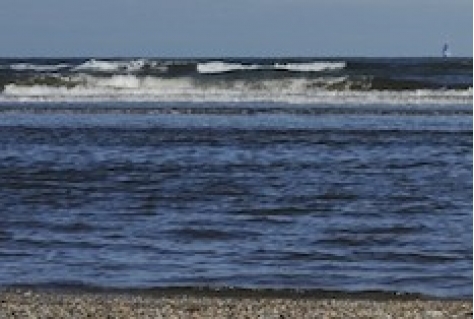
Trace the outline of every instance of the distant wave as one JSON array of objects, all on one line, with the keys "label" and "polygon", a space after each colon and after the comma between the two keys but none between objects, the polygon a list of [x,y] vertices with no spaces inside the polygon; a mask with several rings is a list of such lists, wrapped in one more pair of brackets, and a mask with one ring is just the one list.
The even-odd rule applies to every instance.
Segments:
[{"label": "distant wave", "polygon": [[254,70],[262,68],[261,66],[257,65],[245,65],[237,63],[227,63],[219,61],[214,61],[216,62],[199,63],[197,66],[198,73],[207,74],[223,73],[227,72],[243,70]]},{"label": "distant wave", "polygon": [[119,70],[126,71],[135,71],[139,70],[144,67],[145,63],[147,63],[143,59],[127,61],[115,61],[97,60],[93,59],[85,62],[81,64],[74,68],[74,70],[79,71],[95,71],[110,72],[121,71]]},{"label": "distant wave", "polygon": [[[70,67],[73,72],[81,72],[112,73],[116,72],[133,73],[149,70],[168,71],[170,67],[176,66],[184,63],[162,63],[145,59],[125,60],[105,60],[91,59],[73,67],[69,64],[62,63],[56,64],[42,64],[18,63],[10,65],[10,69],[17,71],[36,71],[40,72],[55,71],[59,71]],[[341,69],[345,68],[346,62],[323,62],[325,61],[306,63],[276,63],[267,65],[257,64],[248,64],[232,62],[216,61],[198,63],[194,66],[198,73],[205,74],[213,74],[240,71],[265,70],[283,70],[297,72],[317,72]]]},{"label": "distant wave", "polygon": [[212,74],[238,71],[261,70],[284,70],[298,72],[319,72],[329,70],[333,70],[342,69],[346,66],[346,62],[323,62],[301,63],[277,63],[269,65],[231,63],[219,61],[212,61],[214,62],[198,63],[197,68],[198,72],[204,74]]},{"label": "distant wave", "polygon": [[70,66],[69,64],[63,64],[65,63],[51,65],[41,64],[19,63],[14,64],[10,65],[10,69],[17,71],[35,71],[42,72],[55,71],[67,68],[71,67]]},{"label": "distant wave", "polygon": [[274,67],[276,69],[281,69],[290,71],[303,72],[318,72],[328,70],[333,70],[342,69],[346,67],[346,62],[314,62],[312,63],[293,63],[275,64]]}]

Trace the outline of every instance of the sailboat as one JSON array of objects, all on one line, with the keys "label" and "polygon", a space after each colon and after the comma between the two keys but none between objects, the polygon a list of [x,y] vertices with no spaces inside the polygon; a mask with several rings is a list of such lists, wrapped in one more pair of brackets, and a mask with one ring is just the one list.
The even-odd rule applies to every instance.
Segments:
[{"label": "sailboat", "polygon": [[451,52],[450,52],[448,43],[445,43],[442,50],[442,55],[445,59],[446,58],[451,56]]}]

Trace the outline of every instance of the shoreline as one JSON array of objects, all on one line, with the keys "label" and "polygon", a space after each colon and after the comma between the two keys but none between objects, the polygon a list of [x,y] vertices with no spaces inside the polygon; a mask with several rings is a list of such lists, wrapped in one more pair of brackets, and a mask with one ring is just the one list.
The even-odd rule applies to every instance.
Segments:
[{"label": "shoreline", "polygon": [[49,317],[68,318],[245,318],[402,318],[472,318],[472,299],[444,299],[411,294],[397,294],[377,292],[350,293],[334,292],[260,289],[256,290],[242,289],[218,289],[183,287],[177,288],[143,289],[109,289],[95,288],[91,289],[65,288],[22,288],[8,287],[0,290],[0,318],[45,318]]},{"label": "shoreline", "polygon": [[0,295],[6,293],[19,293],[28,292],[58,294],[77,295],[91,294],[118,295],[131,295],[147,297],[152,297],[175,296],[186,295],[196,297],[253,298],[309,299],[371,300],[376,301],[401,300],[409,301],[414,300],[449,301],[473,301],[473,296],[446,296],[428,295],[416,292],[412,292],[377,290],[334,290],[315,288],[311,288],[261,287],[207,286],[178,285],[174,286],[134,287],[125,287],[103,286],[71,282],[73,283],[20,284],[16,284],[0,286]]}]

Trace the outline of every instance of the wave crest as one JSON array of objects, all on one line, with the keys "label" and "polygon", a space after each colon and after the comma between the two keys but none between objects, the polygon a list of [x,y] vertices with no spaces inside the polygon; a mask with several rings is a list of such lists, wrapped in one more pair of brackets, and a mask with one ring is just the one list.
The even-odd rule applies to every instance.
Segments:
[{"label": "wave crest", "polygon": [[41,64],[21,63],[17,63],[9,66],[11,70],[20,71],[28,71],[47,72],[56,71],[70,67],[70,65],[64,63],[51,65],[45,64]]},{"label": "wave crest", "polygon": [[214,74],[241,71],[264,70],[283,70],[295,72],[318,72],[342,69],[346,66],[346,62],[323,62],[325,61],[306,63],[276,63],[268,65],[262,64],[246,64],[217,61],[211,61],[213,62],[198,63],[197,68],[198,72],[202,74]]},{"label": "wave crest", "polygon": [[125,61],[115,61],[99,60],[91,59],[79,65],[74,68],[75,71],[84,71],[107,72],[125,71],[132,72],[137,71],[141,69],[146,65],[146,61],[142,59],[137,60]]},{"label": "wave crest", "polygon": [[168,78],[148,76],[144,77],[129,74],[106,77],[87,75],[59,78],[50,83],[43,80],[33,83],[12,83],[5,85],[3,92],[0,96],[0,101],[121,101],[159,101],[171,102],[175,101],[194,102],[279,102],[299,104],[316,103],[356,103],[361,104],[384,103],[392,104],[431,103],[437,104],[444,103],[472,103],[472,88],[466,89],[433,90],[429,89],[405,90],[375,90],[370,87],[370,82],[364,83],[351,82],[347,77],[295,78],[272,79],[264,80],[222,80],[200,81],[190,77],[178,77]]},{"label": "wave crest", "polygon": [[344,69],[346,66],[346,62],[313,62],[311,63],[295,63],[275,64],[274,67],[276,69],[280,69],[289,71],[304,72],[318,72],[332,70]]}]

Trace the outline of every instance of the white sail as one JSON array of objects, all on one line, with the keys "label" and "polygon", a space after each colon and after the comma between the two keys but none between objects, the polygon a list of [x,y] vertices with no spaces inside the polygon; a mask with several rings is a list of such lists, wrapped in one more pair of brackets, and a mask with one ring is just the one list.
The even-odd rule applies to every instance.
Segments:
[{"label": "white sail", "polygon": [[451,56],[451,52],[450,52],[448,43],[445,43],[443,47],[442,54],[442,56],[446,58],[446,57],[450,57]]}]

